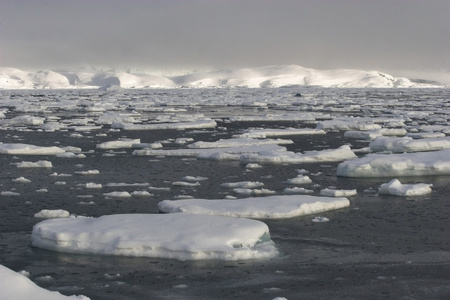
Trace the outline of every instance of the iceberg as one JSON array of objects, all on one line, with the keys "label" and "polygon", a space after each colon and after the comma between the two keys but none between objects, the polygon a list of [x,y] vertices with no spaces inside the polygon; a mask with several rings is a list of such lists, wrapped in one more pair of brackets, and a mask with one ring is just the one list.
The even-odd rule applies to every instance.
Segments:
[{"label": "iceberg", "polygon": [[96,218],[89,218],[83,217],[46,220],[36,224],[33,228],[31,238],[31,246],[60,252],[73,253],[85,253],[103,255],[116,255],[140,257],[157,257],[184,260],[202,260],[206,259],[231,260],[264,259],[272,258],[278,255],[278,250],[270,238],[269,229],[265,223],[256,220],[231,218],[216,216],[181,214],[119,214],[115,215],[107,215]]}]

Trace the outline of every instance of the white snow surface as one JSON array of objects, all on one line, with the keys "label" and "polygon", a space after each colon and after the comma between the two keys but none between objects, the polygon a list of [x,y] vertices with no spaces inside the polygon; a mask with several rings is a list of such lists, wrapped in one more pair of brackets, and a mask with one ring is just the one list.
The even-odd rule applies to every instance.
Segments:
[{"label": "white snow surface", "polygon": [[347,198],[336,198],[315,196],[303,195],[272,195],[274,196],[243,198],[244,199],[228,199],[214,200],[200,199],[178,200],[164,200],[158,203],[158,209],[163,212],[170,213],[179,213],[217,215],[232,217],[254,218],[261,219],[275,219],[288,218],[316,213],[348,207],[350,203]]},{"label": "white snow surface", "polygon": [[29,299],[38,300],[88,300],[91,299],[83,295],[75,296],[66,296],[56,291],[51,291],[41,288],[24,275],[14,271],[0,264],[0,295],[2,300],[31,300]]},{"label": "white snow surface", "polygon": [[394,179],[389,182],[381,185],[378,192],[380,194],[386,194],[400,196],[419,196],[428,194],[432,192],[431,184],[420,183],[414,184],[402,184],[398,179]]},{"label": "white snow surface", "polygon": [[261,87],[302,86],[342,87],[348,88],[353,87],[357,88],[370,87],[425,87],[433,85],[415,83],[405,78],[392,76],[388,74],[376,71],[354,70],[350,69],[318,70],[306,68],[296,65],[285,65],[281,66],[270,66],[229,70],[221,70],[169,77],[147,74],[135,74],[123,72],[105,71],[72,71],[59,72],[47,70],[35,72],[28,72],[14,68],[0,67],[0,87],[4,89],[34,89],[51,88],[55,89],[74,88],[101,88],[106,91],[121,88],[161,88],[192,87],[196,88],[209,87],[248,87],[252,88]]},{"label": "white snow surface", "polygon": [[42,218],[46,219],[55,218],[66,218],[70,216],[70,213],[67,211],[62,209],[58,209],[52,210],[44,209],[39,212],[35,214],[34,215],[35,218]]},{"label": "white snow surface", "polygon": [[386,177],[409,176],[438,175],[450,175],[450,149],[446,149],[438,151],[395,154],[369,154],[364,157],[343,162],[338,165],[337,172],[337,176],[350,177]]},{"label": "white snow surface", "polygon": [[98,218],[77,218],[53,219],[42,221],[34,226],[31,237],[32,246],[61,252],[112,255],[158,257],[186,260],[218,259],[223,260],[241,260],[277,257],[278,252],[274,244],[270,239],[269,229],[263,222],[255,220],[230,218],[217,216],[182,214],[119,214],[102,216]]},{"label": "white snow surface", "polygon": [[65,152],[65,150],[59,147],[55,146],[39,146],[27,144],[17,143],[6,143],[4,144],[0,144],[0,154],[21,155],[54,155]]}]

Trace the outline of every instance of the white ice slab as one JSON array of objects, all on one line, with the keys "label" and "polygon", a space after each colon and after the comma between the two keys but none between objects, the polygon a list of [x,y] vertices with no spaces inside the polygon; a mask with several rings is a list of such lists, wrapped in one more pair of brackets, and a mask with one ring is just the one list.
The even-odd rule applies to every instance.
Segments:
[{"label": "white ice slab", "polygon": [[211,259],[232,260],[271,258],[279,254],[270,238],[268,226],[261,221],[254,220],[202,215],[180,214],[121,214],[119,215],[108,215],[97,218],[72,218],[47,220],[34,225],[31,238],[32,246],[61,252],[78,253],[86,253],[107,255],[141,256],[171,258],[183,260]]},{"label": "white ice slab", "polygon": [[212,200],[200,199],[178,200],[173,201],[167,200],[158,203],[158,209],[163,212],[172,213],[178,213],[180,212],[192,214],[220,215],[224,216],[266,219],[275,219],[288,218],[316,213],[348,207],[350,203],[348,199],[344,198],[337,198],[323,197],[304,195],[274,195],[276,196],[258,197],[239,199]]},{"label": "white ice slab", "polygon": [[65,296],[56,291],[49,291],[38,286],[25,276],[14,271],[0,264],[0,298],[3,300],[31,300],[29,299],[38,300],[89,300],[90,298],[81,295],[77,296]]},{"label": "white ice slab", "polygon": [[394,179],[389,182],[381,185],[379,189],[379,194],[386,194],[400,196],[417,196],[424,195],[428,194],[432,192],[431,184],[420,183],[416,184],[402,184],[398,179]]},{"label": "white ice slab", "polygon": [[352,177],[386,177],[409,176],[438,175],[450,175],[450,149],[440,151],[396,154],[370,154],[364,157],[346,161],[338,165],[337,172],[337,176]]},{"label": "white ice slab", "polygon": [[0,144],[0,154],[21,155],[55,155],[59,153],[63,153],[66,151],[61,148],[55,146],[51,146],[47,147],[27,144],[17,143],[6,143],[4,144]]}]

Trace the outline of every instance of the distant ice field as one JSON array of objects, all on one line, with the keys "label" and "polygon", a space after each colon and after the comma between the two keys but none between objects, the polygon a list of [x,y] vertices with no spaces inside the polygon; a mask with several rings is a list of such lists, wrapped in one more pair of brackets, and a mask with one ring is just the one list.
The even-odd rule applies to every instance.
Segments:
[{"label": "distant ice field", "polygon": [[[104,91],[92,90],[2,90],[0,97],[0,264],[14,271],[21,271],[41,287],[67,295],[83,295],[92,299],[273,299],[277,297],[315,299],[346,297],[358,299],[409,298],[444,299],[449,295],[450,227],[449,183],[450,89],[335,89],[290,87],[286,88],[156,89]],[[321,208],[299,210],[291,206],[305,201]],[[160,218],[166,220],[161,231],[157,228]],[[215,226],[202,227],[202,220]],[[277,212],[274,207],[284,212],[271,219]],[[165,205],[167,214],[160,212]],[[146,231],[145,226],[157,227]]]}]

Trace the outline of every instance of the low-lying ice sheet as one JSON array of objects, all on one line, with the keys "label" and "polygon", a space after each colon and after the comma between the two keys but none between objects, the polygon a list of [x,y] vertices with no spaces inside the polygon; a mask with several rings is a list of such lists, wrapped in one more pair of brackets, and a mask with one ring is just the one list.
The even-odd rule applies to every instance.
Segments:
[{"label": "low-lying ice sheet", "polygon": [[158,203],[158,209],[163,212],[170,213],[180,213],[214,215],[263,219],[275,219],[288,218],[316,213],[348,207],[350,203],[347,198],[338,198],[322,197],[306,195],[277,195],[273,196],[245,198],[243,199],[230,199],[212,200],[200,199],[178,200],[165,200]]},{"label": "low-lying ice sheet", "polygon": [[348,145],[344,145],[336,149],[329,149],[317,151],[311,151],[304,153],[296,153],[288,151],[278,151],[266,152],[243,154],[240,157],[240,162],[244,164],[251,163],[258,163],[262,164],[273,163],[305,163],[328,162],[342,161],[356,158],[356,156],[353,152]]},{"label": "low-lying ice sheet", "polygon": [[2,300],[27,300],[31,299],[38,300],[88,300],[91,299],[83,295],[75,296],[66,296],[56,291],[50,291],[42,288],[32,282],[29,278],[2,265],[0,265],[0,295]]},{"label": "low-lying ice sheet", "polygon": [[356,189],[348,190],[339,190],[327,188],[320,190],[320,194],[321,196],[340,197],[347,197],[354,196],[357,194],[357,190]]},{"label": "low-lying ice sheet", "polygon": [[223,139],[213,142],[207,142],[199,141],[188,145],[187,148],[194,149],[217,148],[226,148],[247,146],[255,146],[271,144],[275,144],[279,145],[286,144],[293,144],[293,140],[277,139],[265,139],[243,138],[233,138],[231,139]]},{"label": "low-lying ice sheet", "polygon": [[16,167],[19,168],[51,168],[53,167],[51,162],[49,161],[44,160],[40,160],[36,162],[23,161],[19,163],[16,164]]},{"label": "low-lying ice sheet", "polygon": [[201,120],[189,122],[167,123],[145,124],[140,124],[118,123],[114,123],[110,126],[113,128],[127,130],[173,130],[196,129],[201,129],[214,128],[218,125],[214,120],[208,119],[210,120]]},{"label": "low-lying ice sheet", "polygon": [[121,214],[102,216],[98,218],[83,218],[85,217],[46,220],[34,225],[31,237],[32,246],[60,252],[108,255],[138,256],[170,258],[185,260],[200,260],[204,259],[237,260],[271,258],[277,256],[278,252],[270,238],[268,226],[261,221],[246,219],[240,219],[215,216],[182,214]]},{"label": "low-lying ice sheet", "polygon": [[338,165],[337,172],[337,176],[350,177],[386,177],[409,176],[438,175],[450,175],[450,149],[446,149],[441,151],[393,154],[369,154],[364,157],[346,161]]},{"label": "low-lying ice sheet", "polygon": [[46,209],[44,209],[39,212],[35,214],[34,215],[35,218],[42,218],[46,219],[55,218],[66,218],[70,216],[70,214],[67,210],[59,209],[50,210]]},{"label": "low-lying ice sheet", "polygon": [[1,144],[0,142],[0,154],[21,155],[55,155],[59,153],[63,153],[66,151],[61,148],[56,146],[52,146],[46,147],[20,143],[9,143]]},{"label": "low-lying ice sheet", "polygon": [[137,144],[141,143],[141,140],[139,139],[118,139],[120,140],[103,142],[101,143],[96,145],[96,148],[101,149],[113,149],[128,148],[132,148],[133,144]]},{"label": "low-lying ice sheet", "polygon": [[431,184],[420,183],[416,184],[402,184],[398,179],[394,179],[389,182],[381,185],[378,192],[380,194],[386,194],[400,196],[417,196],[424,195],[428,194],[432,192]]},{"label": "low-lying ice sheet", "polygon": [[414,139],[410,137],[397,138],[391,137],[378,137],[369,144],[369,146],[373,152],[389,151],[401,153],[402,152],[417,152],[434,151],[446,149],[450,148],[450,137],[427,138],[421,139]]},{"label": "low-lying ice sheet", "polygon": [[286,136],[307,135],[315,135],[320,134],[318,135],[326,134],[325,130],[317,129],[303,128],[299,129],[293,128],[286,128],[282,129],[260,129],[246,130],[240,134],[234,135],[234,137],[239,138],[264,138],[280,136]]}]

